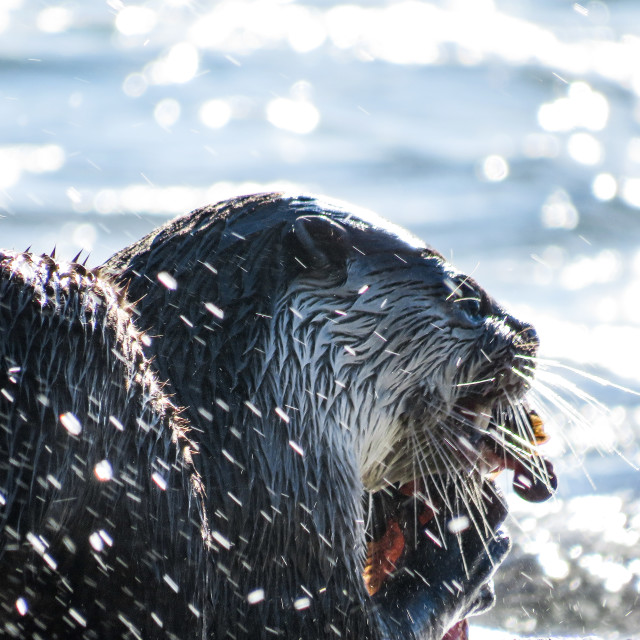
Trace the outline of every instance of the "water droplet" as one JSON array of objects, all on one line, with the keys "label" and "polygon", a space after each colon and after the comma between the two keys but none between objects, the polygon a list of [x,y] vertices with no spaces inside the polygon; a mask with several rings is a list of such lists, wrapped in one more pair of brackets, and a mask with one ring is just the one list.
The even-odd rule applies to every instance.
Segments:
[{"label": "water droplet", "polygon": [[309,598],[307,597],[303,597],[296,599],[294,602],[294,608],[297,610],[302,610],[310,607],[311,602]]},{"label": "water droplet", "polygon": [[101,538],[104,542],[106,544],[110,547],[113,546],[113,540],[111,536],[105,531],[101,530],[98,532]]},{"label": "water droplet", "polygon": [[104,542],[103,540],[98,532],[93,532],[89,537],[89,542],[91,546],[95,551],[100,552],[104,549]]},{"label": "water droplet", "polygon": [[75,554],[77,550],[77,547],[75,543],[70,537],[66,536],[64,536],[62,540],[63,543],[65,547],[71,554]]},{"label": "water droplet", "polygon": [[291,440],[290,439],[289,444],[289,445],[295,452],[301,456],[304,456],[304,451],[300,446],[300,445],[295,442]]},{"label": "water droplet", "polygon": [[447,527],[450,532],[454,534],[460,533],[465,530],[469,528],[470,524],[469,518],[466,516],[460,516],[451,519],[447,524]]},{"label": "water droplet", "polygon": [[178,585],[171,577],[166,574],[163,577],[163,579],[168,586],[176,593],[178,593],[179,589]]},{"label": "water droplet", "polygon": [[205,308],[212,314],[216,317],[220,319],[224,319],[224,311],[209,301],[208,303],[205,303]]},{"label": "water droplet", "polygon": [[154,472],[151,477],[155,484],[164,492],[167,488],[167,482],[159,473],[155,472]]},{"label": "water droplet", "polygon": [[82,424],[76,417],[73,413],[67,412],[59,416],[60,422],[71,435],[79,435],[82,430]]},{"label": "water droplet", "polygon": [[113,470],[112,466],[108,460],[102,460],[95,465],[94,469],[94,473],[97,479],[103,482],[110,481],[113,477]]},{"label": "water droplet", "polygon": [[233,546],[231,542],[220,533],[216,531],[212,531],[212,538],[227,550]]},{"label": "water droplet", "polygon": [[257,604],[265,599],[265,594],[264,589],[260,588],[250,592],[247,596],[247,600],[249,604]]},{"label": "water droplet", "polygon": [[425,529],[425,534],[439,547],[443,547],[443,544],[441,540],[433,533],[428,529]]},{"label": "water droplet", "polygon": [[110,416],[109,421],[114,427],[120,431],[124,431],[124,427],[122,423],[116,418],[114,416]]},{"label": "water droplet", "polygon": [[176,280],[172,275],[165,271],[160,271],[157,276],[158,281],[169,290],[175,290],[178,288],[178,284]]},{"label": "water droplet", "polygon": [[15,605],[18,612],[21,616],[25,616],[28,611],[28,605],[27,601],[23,598],[22,597],[17,599]]},{"label": "water droplet", "polygon": [[245,405],[255,414],[259,417],[262,417],[262,414],[260,410],[254,405],[249,401],[245,401]]},{"label": "water droplet", "polygon": [[63,487],[59,480],[49,473],[46,478],[46,481],[54,487],[59,490]]},{"label": "water droplet", "polygon": [[36,398],[37,401],[41,404],[46,407],[49,407],[51,403],[48,397],[42,394],[39,394]]},{"label": "water droplet", "polygon": [[228,496],[239,506],[241,507],[243,506],[241,501],[233,494],[231,492],[227,492]]},{"label": "water droplet", "polygon": [[70,608],[69,611],[69,615],[79,624],[83,627],[87,627],[87,622],[85,618],[76,610],[74,608]]},{"label": "water droplet", "polygon": [[228,404],[220,398],[216,398],[216,403],[220,408],[226,412],[229,412],[230,408]]},{"label": "water droplet", "polygon": [[57,563],[49,554],[45,553],[42,557],[45,562],[52,570],[56,571],[57,569]]}]

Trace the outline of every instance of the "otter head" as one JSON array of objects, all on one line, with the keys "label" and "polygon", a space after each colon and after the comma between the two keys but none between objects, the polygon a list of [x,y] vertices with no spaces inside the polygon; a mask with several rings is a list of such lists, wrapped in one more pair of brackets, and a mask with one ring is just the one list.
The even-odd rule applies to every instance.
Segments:
[{"label": "otter head", "polygon": [[[525,401],[538,343],[534,329],[510,316],[474,282],[409,233],[368,212],[307,197],[261,194],[222,202],[177,219],[112,257],[101,269],[126,287],[160,376],[191,426],[200,453],[193,459],[205,485],[206,521],[203,530],[212,561],[203,564],[202,592],[220,636],[234,628],[286,628],[288,637],[317,637],[317,619],[337,629],[346,637],[403,637],[398,625],[417,638],[419,626],[434,636],[478,608],[478,593],[509,547],[498,528],[507,510],[492,497],[491,473],[508,467],[516,471],[518,491],[529,500],[547,497],[554,487],[551,466],[536,454],[535,442],[545,436]],[[414,530],[432,504],[433,524],[449,542],[438,556],[430,537],[400,535],[399,555],[382,554],[388,563],[411,571],[392,580],[364,563],[369,537],[376,541],[376,531]],[[476,525],[461,533],[448,531],[444,521],[461,513]],[[330,594],[314,599],[303,617],[292,604],[303,594]],[[265,599],[256,609],[242,595],[264,591]],[[462,585],[463,596],[438,586],[447,581]],[[391,495],[391,519],[386,517],[385,495]],[[374,506],[367,519],[365,496]],[[397,620],[397,611],[408,611],[404,622]],[[405,508],[408,495],[417,509]],[[372,627],[388,630],[367,636]]]},{"label": "otter head", "polygon": [[280,311],[286,318],[288,310],[294,316],[282,321],[281,333],[290,337],[290,348],[314,370],[307,377],[315,393],[327,398],[335,422],[351,429],[364,488],[373,491],[437,474],[462,484],[507,467],[516,470],[515,489],[531,501],[548,498],[556,484],[550,464],[537,455],[535,447],[541,436],[534,434],[533,413],[523,400],[533,371],[538,339],[533,327],[512,317],[471,278],[455,270],[442,256],[406,231],[370,213],[314,201],[299,205],[304,211],[295,220],[289,232],[289,252],[297,265],[296,277],[291,280]]},{"label": "otter head", "polygon": [[475,281],[454,269],[443,257],[411,234],[372,213],[311,198],[264,194],[233,200],[202,209],[176,221],[115,256],[105,267],[130,284],[129,296],[138,302],[143,328],[162,339],[156,354],[162,377],[170,381],[180,403],[198,420],[210,416],[239,407],[245,417],[280,415],[290,437],[304,448],[308,434],[314,434],[312,448],[325,441],[353,456],[362,484],[369,492],[436,473],[462,484],[507,467],[516,469],[518,491],[530,500],[549,496],[555,481],[550,465],[537,455],[530,411],[523,399],[529,384],[538,343],[535,329],[509,315]]}]

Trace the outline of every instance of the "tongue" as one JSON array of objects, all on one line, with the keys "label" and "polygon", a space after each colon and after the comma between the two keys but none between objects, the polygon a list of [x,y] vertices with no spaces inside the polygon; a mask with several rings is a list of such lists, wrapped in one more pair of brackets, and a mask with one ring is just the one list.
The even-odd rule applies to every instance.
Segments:
[{"label": "tongue", "polygon": [[533,469],[524,465],[521,461],[514,461],[513,468],[514,472],[513,485],[514,492],[526,501],[533,502],[542,502],[551,497],[557,488],[557,478],[554,472],[552,464],[548,461],[540,457]]},{"label": "tongue", "polygon": [[[530,447],[525,449],[522,453],[522,457],[510,449],[508,438],[506,444],[498,439],[487,438],[484,443],[489,451],[487,461],[495,463],[494,475],[505,469],[513,470],[513,488],[515,493],[524,500],[535,503],[542,502],[550,498],[555,492],[557,488],[557,479],[552,464],[537,453],[537,447],[548,440],[548,436],[544,429],[543,422],[534,410],[528,409],[526,414],[530,425],[529,437]],[[512,425],[508,430],[517,436],[517,428]],[[513,415],[505,424],[515,421]]]}]

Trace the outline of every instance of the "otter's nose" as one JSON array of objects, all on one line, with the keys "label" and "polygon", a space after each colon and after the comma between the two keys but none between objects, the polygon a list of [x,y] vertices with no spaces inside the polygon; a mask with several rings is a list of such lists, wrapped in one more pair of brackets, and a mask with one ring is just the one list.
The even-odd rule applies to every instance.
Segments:
[{"label": "otter's nose", "polygon": [[515,325],[516,335],[521,348],[522,348],[532,355],[536,353],[539,347],[540,342],[536,329],[530,324],[516,321]]}]

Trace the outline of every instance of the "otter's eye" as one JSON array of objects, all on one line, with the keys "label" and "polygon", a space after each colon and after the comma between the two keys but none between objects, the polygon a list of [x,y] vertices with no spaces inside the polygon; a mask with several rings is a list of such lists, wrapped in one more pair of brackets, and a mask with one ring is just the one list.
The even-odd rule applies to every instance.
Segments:
[{"label": "otter's eye", "polygon": [[456,308],[467,316],[473,323],[479,323],[484,321],[484,315],[482,301],[481,297],[471,296],[469,297],[460,298],[455,301]]}]

